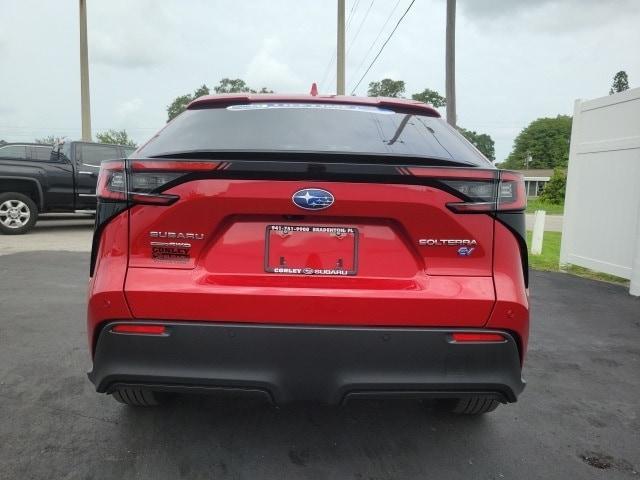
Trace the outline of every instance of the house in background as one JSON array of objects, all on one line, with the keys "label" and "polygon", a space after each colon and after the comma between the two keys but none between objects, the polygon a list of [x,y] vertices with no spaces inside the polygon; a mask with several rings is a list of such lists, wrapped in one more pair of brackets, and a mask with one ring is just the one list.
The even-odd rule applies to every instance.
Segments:
[{"label": "house in background", "polygon": [[524,170],[513,170],[524,175],[525,186],[528,198],[535,198],[539,196],[547,182],[549,181],[554,172],[553,169],[528,169]]}]

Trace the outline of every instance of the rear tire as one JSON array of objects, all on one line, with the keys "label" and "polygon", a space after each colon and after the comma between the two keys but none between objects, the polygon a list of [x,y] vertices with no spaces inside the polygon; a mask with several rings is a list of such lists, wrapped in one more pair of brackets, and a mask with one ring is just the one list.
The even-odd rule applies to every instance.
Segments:
[{"label": "rear tire", "polygon": [[112,393],[113,398],[120,403],[137,407],[150,407],[159,405],[158,399],[155,393],[148,390],[137,388],[120,388]]},{"label": "rear tire", "polygon": [[485,397],[470,397],[453,400],[449,405],[449,410],[451,413],[465,415],[478,415],[488,413],[494,411],[500,404],[500,402],[494,399]]},{"label": "rear tire", "polygon": [[34,201],[26,195],[16,192],[9,192],[0,194],[0,233],[7,235],[17,235],[26,233],[32,229],[36,223],[38,215],[38,210]]}]

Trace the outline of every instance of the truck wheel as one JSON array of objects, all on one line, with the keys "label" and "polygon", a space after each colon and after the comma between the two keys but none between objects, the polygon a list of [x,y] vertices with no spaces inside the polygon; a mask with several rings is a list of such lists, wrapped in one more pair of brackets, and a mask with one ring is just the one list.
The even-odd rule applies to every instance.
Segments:
[{"label": "truck wheel", "polygon": [[24,234],[33,228],[36,223],[38,215],[38,210],[34,201],[26,195],[15,192],[0,193],[0,232],[4,234],[13,235]]},{"label": "truck wheel", "polygon": [[449,411],[456,414],[473,415],[477,415],[492,412],[501,404],[496,400],[491,398],[481,397],[469,397],[455,400],[449,404]]},{"label": "truck wheel", "polygon": [[154,392],[148,390],[137,388],[121,388],[111,393],[114,399],[119,402],[130,406],[143,407],[156,406],[160,404]]}]

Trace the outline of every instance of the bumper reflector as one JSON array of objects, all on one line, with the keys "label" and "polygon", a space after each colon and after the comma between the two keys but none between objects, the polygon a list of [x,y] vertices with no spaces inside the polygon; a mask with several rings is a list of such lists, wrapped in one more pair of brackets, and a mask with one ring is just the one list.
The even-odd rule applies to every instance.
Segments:
[{"label": "bumper reflector", "polygon": [[165,335],[167,332],[165,326],[161,325],[135,324],[119,324],[112,327],[111,331],[114,333],[136,334],[145,335]]},{"label": "bumper reflector", "polygon": [[504,337],[500,334],[496,333],[490,333],[461,332],[457,333],[452,333],[452,341],[455,343],[474,343],[497,342],[502,342],[506,341]]}]

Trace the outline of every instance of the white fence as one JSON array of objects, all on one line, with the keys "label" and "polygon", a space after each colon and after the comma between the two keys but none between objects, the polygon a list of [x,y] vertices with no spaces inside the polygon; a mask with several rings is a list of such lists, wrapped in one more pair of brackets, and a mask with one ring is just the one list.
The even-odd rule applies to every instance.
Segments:
[{"label": "white fence", "polygon": [[640,87],[605,97],[587,101],[576,100],[575,105],[571,140],[560,260],[561,264],[572,264],[625,278],[631,279],[630,293],[640,296]]}]

